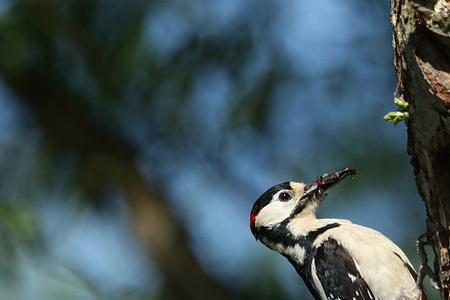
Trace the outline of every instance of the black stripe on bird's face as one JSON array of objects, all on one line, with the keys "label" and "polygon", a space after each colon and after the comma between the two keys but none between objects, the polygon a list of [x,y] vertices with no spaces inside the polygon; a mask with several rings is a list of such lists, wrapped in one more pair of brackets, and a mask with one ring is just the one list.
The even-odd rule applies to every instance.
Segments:
[{"label": "black stripe on bird's face", "polygon": [[250,218],[250,228],[253,234],[256,238],[258,238],[256,235],[256,229],[255,224],[256,218],[259,212],[272,201],[274,197],[279,191],[284,190],[292,191],[292,186],[291,188],[290,182],[285,182],[273,186],[270,188],[259,197],[255,202],[251,211]]},{"label": "black stripe on bird's face", "polygon": [[277,226],[273,228],[269,228],[263,227],[258,230],[261,235],[264,239],[264,241],[273,245],[280,245],[285,248],[294,246],[299,245],[308,249],[311,249],[314,242],[318,237],[330,229],[336,228],[342,225],[338,223],[331,223],[324,226],[316,229],[307,233],[306,235],[302,236],[295,237],[287,228],[288,221],[286,221]]}]

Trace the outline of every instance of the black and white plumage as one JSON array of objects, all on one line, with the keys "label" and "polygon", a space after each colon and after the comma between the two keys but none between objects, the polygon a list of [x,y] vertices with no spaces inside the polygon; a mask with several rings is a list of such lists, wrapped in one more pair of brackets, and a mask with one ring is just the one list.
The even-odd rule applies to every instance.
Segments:
[{"label": "black and white plumage", "polygon": [[255,202],[250,217],[250,226],[255,238],[271,249],[278,252],[287,258],[302,278],[315,299],[368,300],[402,300],[419,299],[421,293],[416,284],[416,275],[414,269],[403,251],[382,234],[369,228],[354,224],[347,220],[331,219],[317,219],[315,215],[317,208],[331,187],[348,175],[356,174],[354,170],[346,169],[330,175],[326,174],[310,184],[287,182],[273,186],[268,190]]}]

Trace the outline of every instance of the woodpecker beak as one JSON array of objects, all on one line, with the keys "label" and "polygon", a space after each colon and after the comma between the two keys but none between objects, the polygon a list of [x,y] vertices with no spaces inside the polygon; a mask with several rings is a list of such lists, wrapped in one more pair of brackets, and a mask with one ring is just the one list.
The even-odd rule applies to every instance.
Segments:
[{"label": "woodpecker beak", "polygon": [[357,174],[356,169],[350,168],[345,168],[345,169],[338,171],[334,173],[330,174],[325,173],[324,175],[320,176],[313,182],[309,184],[305,187],[305,191],[301,199],[309,198],[307,199],[317,198],[323,195],[326,195],[328,191],[338,183],[342,181],[345,177],[349,176],[353,176]]}]

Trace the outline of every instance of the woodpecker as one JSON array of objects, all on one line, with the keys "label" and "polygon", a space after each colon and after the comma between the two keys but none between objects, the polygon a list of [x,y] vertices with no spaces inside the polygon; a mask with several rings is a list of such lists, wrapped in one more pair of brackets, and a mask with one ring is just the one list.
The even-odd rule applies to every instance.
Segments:
[{"label": "woodpecker", "polygon": [[380,232],[366,227],[354,224],[347,220],[335,219],[316,219],[317,208],[333,187],[345,177],[356,175],[356,170],[347,168],[332,174],[324,174],[311,183],[285,182],[271,187],[256,200],[250,215],[250,229],[255,238],[271,249],[286,257],[300,276],[315,299],[328,300],[334,299],[349,300],[365,299],[370,300],[400,300],[425,299],[425,295],[416,283],[417,275],[410,262],[402,250]]}]

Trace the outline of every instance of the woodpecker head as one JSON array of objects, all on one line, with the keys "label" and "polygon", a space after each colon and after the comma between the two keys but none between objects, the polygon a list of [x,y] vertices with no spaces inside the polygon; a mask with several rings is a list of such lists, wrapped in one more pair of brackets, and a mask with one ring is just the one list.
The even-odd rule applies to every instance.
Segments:
[{"label": "woodpecker head", "polygon": [[331,188],[347,176],[356,174],[356,170],[347,168],[332,174],[325,174],[319,177],[313,182],[308,184],[295,182],[286,182],[273,186],[260,196],[254,204],[253,208],[250,215],[250,228],[256,239],[262,239],[262,229],[271,229],[294,218],[300,218],[315,217],[315,213],[319,204],[325,197]]}]

